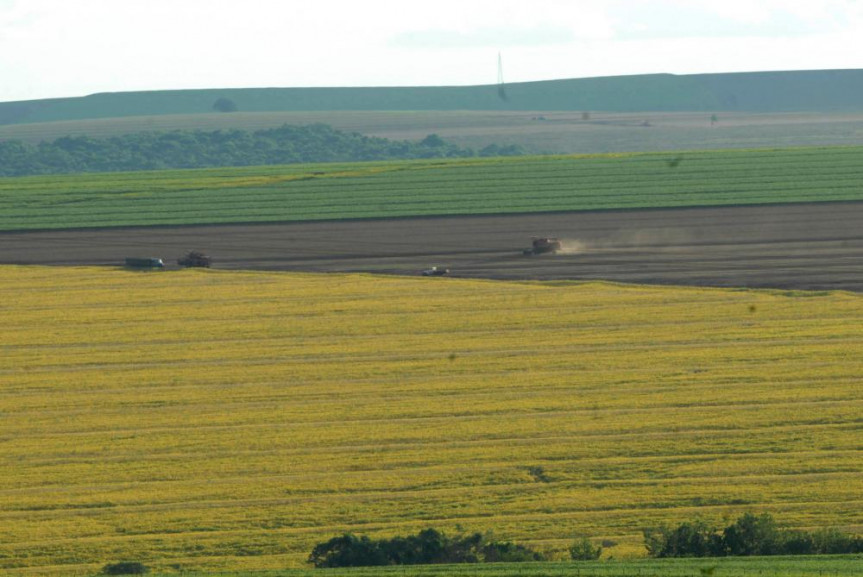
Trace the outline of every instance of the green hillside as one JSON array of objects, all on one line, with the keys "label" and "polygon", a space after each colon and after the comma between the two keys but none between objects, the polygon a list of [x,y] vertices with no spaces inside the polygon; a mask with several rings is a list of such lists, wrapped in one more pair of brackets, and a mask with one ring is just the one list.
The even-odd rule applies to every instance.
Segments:
[{"label": "green hillside", "polygon": [[87,97],[0,103],[0,124],[26,123],[136,116],[177,115],[212,113],[216,99],[225,98],[234,101],[241,112],[349,110],[512,110],[633,112],[638,111],[771,112],[804,111],[863,111],[863,69],[808,71],[685,75],[657,74],[515,83],[506,85],[506,100],[500,98],[494,85],[451,87],[285,88],[214,89],[93,94]]}]

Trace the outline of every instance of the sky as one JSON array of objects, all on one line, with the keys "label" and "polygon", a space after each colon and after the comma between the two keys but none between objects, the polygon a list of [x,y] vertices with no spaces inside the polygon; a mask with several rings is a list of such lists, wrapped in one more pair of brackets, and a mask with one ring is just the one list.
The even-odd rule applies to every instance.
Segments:
[{"label": "sky", "polygon": [[519,0],[171,0],[0,0],[0,102],[86,95],[101,92],[202,88],[477,85],[497,83],[499,54],[505,82],[656,73],[691,74],[721,72],[863,68],[863,1],[851,0]]}]

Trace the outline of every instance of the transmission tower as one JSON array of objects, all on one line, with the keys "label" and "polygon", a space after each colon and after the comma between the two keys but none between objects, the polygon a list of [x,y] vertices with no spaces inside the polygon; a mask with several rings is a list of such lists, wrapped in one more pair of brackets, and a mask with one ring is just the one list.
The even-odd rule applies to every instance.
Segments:
[{"label": "transmission tower", "polygon": [[499,51],[498,58],[498,68],[497,89],[499,98],[504,101],[507,101],[508,99],[506,92],[503,74],[502,61],[502,57]]}]

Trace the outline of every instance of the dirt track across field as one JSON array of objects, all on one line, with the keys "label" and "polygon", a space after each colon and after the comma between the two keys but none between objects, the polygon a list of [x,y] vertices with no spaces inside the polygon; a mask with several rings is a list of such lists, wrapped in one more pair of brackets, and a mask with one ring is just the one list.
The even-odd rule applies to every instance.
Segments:
[{"label": "dirt track across field", "polygon": [[[60,265],[121,265],[125,256],[159,256],[173,269],[178,256],[191,249],[203,250],[214,257],[214,268],[272,270],[362,272],[415,275],[431,265],[450,268],[456,277],[511,279],[571,280],[600,279],[624,282],[736,287],[766,287],[790,289],[841,289],[863,292],[863,203],[824,203],[820,204],[596,212],[309,223],[19,232],[0,234],[0,263]],[[563,255],[522,256],[533,236],[554,236],[564,240]]]}]

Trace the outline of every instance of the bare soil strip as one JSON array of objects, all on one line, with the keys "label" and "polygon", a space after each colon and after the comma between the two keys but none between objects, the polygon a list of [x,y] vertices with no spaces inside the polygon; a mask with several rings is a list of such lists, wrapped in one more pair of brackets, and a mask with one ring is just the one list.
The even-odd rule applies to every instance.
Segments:
[{"label": "bare soil strip", "polygon": [[[176,259],[189,250],[202,250],[214,258],[214,268],[339,272],[362,272],[415,275],[428,266],[448,267],[456,277],[505,279],[572,280],[600,279],[623,282],[733,287],[863,291],[863,203],[821,203],[815,204],[489,216],[245,225],[130,228],[0,233],[0,263],[54,265],[122,265],[125,256],[163,257],[169,268],[176,268]],[[524,257],[522,252],[536,236],[558,237],[564,242],[563,254]]]}]

